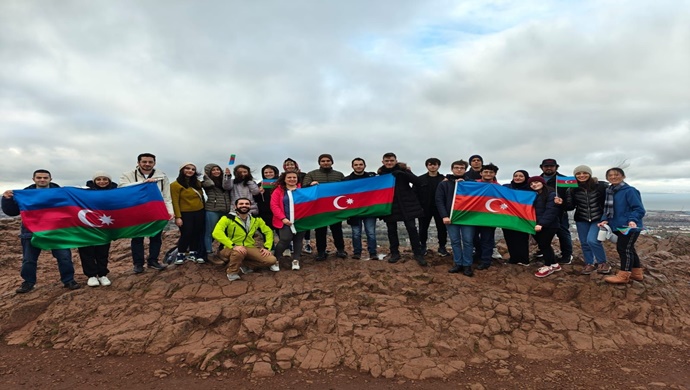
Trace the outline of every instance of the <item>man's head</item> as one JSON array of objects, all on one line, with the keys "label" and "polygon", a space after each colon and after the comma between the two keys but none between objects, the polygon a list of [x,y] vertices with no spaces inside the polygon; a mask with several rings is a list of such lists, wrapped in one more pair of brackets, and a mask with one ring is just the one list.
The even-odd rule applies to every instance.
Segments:
[{"label": "man's head", "polygon": [[49,188],[52,179],[51,174],[48,170],[43,169],[39,169],[34,171],[32,180],[35,184],[37,188]]},{"label": "man's head", "polygon": [[559,167],[555,159],[547,158],[549,159],[544,159],[540,165],[540,169],[541,168],[543,173],[548,176],[552,176],[557,173],[556,172]]},{"label": "man's head", "polygon": [[150,172],[154,167],[156,163],[156,156],[150,153],[143,153],[138,156],[138,165],[141,171],[144,172]]},{"label": "man's head", "polygon": [[328,169],[332,168],[333,160],[332,156],[329,154],[325,154],[325,153],[320,155],[318,159],[319,167],[324,169]]},{"label": "man's head", "polygon": [[397,157],[394,153],[390,152],[383,154],[382,162],[385,168],[393,168],[397,163]]},{"label": "man's head", "polygon": [[465,173],[468,166],[467,162],[463,160],[456,160],[458,161],[454,161],[451,165],[451,170],[453,175],[456,176],[464,176]]},{"label": "man's head", "polygon": [[437,173],[440,166],[441,165],[441,161],[437,158],[428,158],[425,163],[426,169],[427,169],[429,173]]},{"label": "man's head", "polygon": [[238,215],[245,215],[249,213],[251,208],[251,201],[247,198],[240,197],[242,198],[238,198],[235,202],[235,209]]},{"label": "man's head", "polygon": [[361,174],[365,171],[366,165],[365,161],[363,158],[357,157],[353,159],[351,164],[352,166],[353,171],[357,174]]},{"label": "man's head", "polygon": [[492,163],[488,163],[490,164],[482,165],[480,173],[483,181],[492,181],[495,179],[498,169],[498,167]]},{"label": "man's head", "polygon": [[483,164],[483,158],[479,155],[471,155],[469,159],[469,163],[473,170],[478,171],[480,170]]}]

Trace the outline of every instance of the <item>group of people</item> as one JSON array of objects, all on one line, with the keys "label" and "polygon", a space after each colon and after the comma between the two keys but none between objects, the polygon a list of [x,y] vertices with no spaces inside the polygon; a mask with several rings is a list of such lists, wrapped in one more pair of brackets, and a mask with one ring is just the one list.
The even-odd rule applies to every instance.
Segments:
[{"label": "group of people", "polygon": [[[418,177],[392,153],[383,154],[381,166],[374,172],[367,171],[365,159],[357,157],[351,161],[352,172],[347,176],[332,168],[334,161],[331,154],[321,154],[317,160],[320,167],[304,174],[295,160],[289,158],[284,161],[282,174],[277,166],[267,165],[261,168],[262,182],[256,183],[249,167],[241,164],[232,169],[211,163],[201,173],[192,162],[181,163],[176,180],[171,183],[166,174],[155,169],[156,156],[150,153],[141,153],[135,168],[122,174],[117,185],[106,172],[96,172],[86,186],[93,190],[105,190],[145,182],[156,182],[168,211],[180,231],[174,263],[180,265],[187,261],[225,265],[228,280],[233,281],[261,266],[279,272],[278,257],[291,252],[291,270],[299,270],[302,252],[311,253],[310,232],[295,232],[289,198],[293,190],[322,184],[389,174],[395,177],[394,197],[390,214],[377,217],[353,217],[346,221],[352,228],[352,259],[363,259],[362,231],[366,236],[368,258],[375,259],[387,257],[377,252],[376,221],[379,217],[385,222],[389,244],[388,263],[400,261],[398,222],[404,223],[417,264],[426,266],[427,245],[431,220],[435,221],[439,256],[450,256],[446,246],[450,237],[454,265],[448,272],[473,277],[473,261],[478,260],[477,270],[488,269],[496,256],[495,227],[450,224],[456,181],[469,181],[500,185],[496,179],[498,167],[477,155],[450,163],[451,174],[440,175],[441,160],[434,158],[426,159],[426,172]],[[540,165],[541,175],[531,177],[525,169],[514,172],[510,183],[504,185],[514,190],[535,192],[536,227],[534,236],[539,248],[537,255],[543,263],[534,276],[545,277],[561,270],[561,264],[569,264],[573,258],[573,248],[569,228],[568,211],[574,210],[574,217],[585,263],[582,274],[612,272],[598,233],[608,228],[608,236],[616,238],[621,264],[618,274],[604,278],[608,283],[627,283],[631,280],[642,280],[643,272],[635,247],[645,212],[639,192],[624,181],[626,173],[618,167],[606,171],[607,183],[596,179],[587,165],[581,165],[572,170],[578,184],[575,188],[556,187],[559,166],[555,159],[544,159]],[[88,286],[111,285],[107,276],[109,244],[78,249]],[[144,237],[132,238],[133,273],[143,273],[145,264],[151,269],[162,270],[167,267],[159,261],[163,232],[149,238],[149,255],[145,256]],[[31,232],[22,224],[21,240],[23,251],[21,275],[23,282],[16,293],[25,293],[34,289],[39,249],[31,245]],[[347,258],[341,222],[315,229],[316,261],[327,260],[327,236],[330,228],[337,258]],[[503,228],[511,264],[529,265],[530,234]],[[75,280],[70,249],[53,250],[64,286],[71,289],[81,288]],[[33,173],[34,184],[26,189],[56,188],[49,171],[41,169]],[[2,209],[9,216],[20,215],[12,190],[3,192]],[[551,245],[554,236],[558,237],[562,255],[557,258]]]}]

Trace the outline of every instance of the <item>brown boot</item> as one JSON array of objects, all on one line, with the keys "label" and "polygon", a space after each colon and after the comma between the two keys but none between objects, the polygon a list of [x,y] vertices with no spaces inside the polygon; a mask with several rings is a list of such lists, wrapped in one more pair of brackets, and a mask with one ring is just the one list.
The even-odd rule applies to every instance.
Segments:
[{"label": "brown boot", "polygon": [[224,265],[225,263],[221,257],[215,254],[213,254],[208,256],[208,262],[209,262],[214,265]]},{"label": "brown boot", "polygon": [[644,271],[644,268],[632,268],[631,277],[632,280],[638,281],[642,281],[644,277],[643,275]]},{"label": "brown boot", "polygon": [[603,279],[608,283],[615,284],[625,284],[630,282],[630,280],[631,272],[622,271],[618,271],[617,275],[607,277]]}]

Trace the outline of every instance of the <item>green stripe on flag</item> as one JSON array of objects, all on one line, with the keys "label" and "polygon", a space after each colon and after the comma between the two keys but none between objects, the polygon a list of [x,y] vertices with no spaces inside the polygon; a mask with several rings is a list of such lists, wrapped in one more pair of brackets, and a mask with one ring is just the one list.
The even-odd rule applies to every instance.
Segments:
[{"label": "green stripe on flag", "polygon": [[114,240],[122,238],[147,237],[154,236],[163,230],[167,225],[169,221],[154,221],[154,222],[117,229],[112,229],[81,227],[75,227],[52,230],[33,233],[31,242],[33,246],[44,250],[77,248],[82,247],[107,244]]},{"label": "green stripe on flag", "polygon": [[485,212],[459,211],[453,210],[451,218],[451,223],[456,224],[478,226],[496,227],[505,228],[530,234],[535,234],[535,222],[526,220],[516,216],[501,214],[494,214]]},{"label": "green stripe on flag", "polygon": [[296,231],[305,231],[327,226],[347,219],[351,217],[372,217],[385,216],[391,213],[392,203],[387,203],[359,208],[348,209],[322,213],[296,220],[294,224]]}]

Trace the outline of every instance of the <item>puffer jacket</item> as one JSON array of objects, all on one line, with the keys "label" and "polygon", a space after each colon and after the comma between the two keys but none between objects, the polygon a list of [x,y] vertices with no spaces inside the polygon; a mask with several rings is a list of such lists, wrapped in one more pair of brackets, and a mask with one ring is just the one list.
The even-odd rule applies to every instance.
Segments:
[{"label": "puffer jacket", "polygon": [[535,209],[536,219],[536,224],[546,228],[559,228],[559,218],[561,211],[561,207],[555,203],[556,191],[549,191],[546,187],[540,195],[538,192],[533,204]]},{"label": "puffer jacket", "polygon": [[[205,205],[205,210],[213,212],[217,212],[228,213],[231,209],[231,202],[229,192],[216,186],[214,181],[210,177],[210,172],[213,167],[217,167],[222,170],[221,166],[211,163],[205,165],[204,170],[205,176],[202,185],[207,197]],[[221,173],[221,182],[223,177]]]},{"label": "puffer jacket", "polygon": [[565,201],[567,210],[575,210],[574,216],[574,220],[578,222],[598,222],[602,220],[603,214],[604,203],[606,196],[606,189],[609,185],[605,182],[597,182],[595,189],[588,189],[582,186],[574,188],[567,188]]}]

